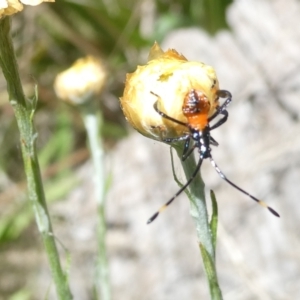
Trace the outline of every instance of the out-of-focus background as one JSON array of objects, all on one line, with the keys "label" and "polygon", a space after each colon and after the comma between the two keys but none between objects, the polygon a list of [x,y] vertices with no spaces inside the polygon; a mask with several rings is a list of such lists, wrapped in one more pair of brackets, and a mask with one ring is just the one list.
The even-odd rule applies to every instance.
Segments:
[{"label": "out-of-focus background", "polygon": [[[179,188],[173,181],[169,150],[167,145],[144,138],[126,124],[117,100],[122,94],[126,73],[134,71],[137,65],[146,63],[149,49],[156,39],[164,50],[174,48],[191,60],[202,61],[215,67],[221,87],[233,93],[233,102],[230,106],[228,122],[212,133],[220,145],[212,151],[219,166],[230,179],[266,202],[280,213],[281,219],[276,218],[222,181],[206,161],[201,171],[207,188],[215,191],[219,206],[219,225],[217,251],[217,267],[224,300],[281,300],[300,299],[300,91],[300,0],[255,0],[215,1],[215,5],[207,6],[208,1],[128,0],[93,1],[61,1],[29,8],[13,18],[14,40],[25,91],[28,97],[32,96],[35,82],[39,84],[39,101],[35,121],[38,134],[38,145],[45,186],[56,237],[64,245],[60,247],[63,264],[68,264],[67,249],[71,258],[69,273],[72,292],[76,300],[91,300],[96,250],[96,202],[93,198],[92,167],[87,148],[84,127],[77,111],[56,98],[52,86],[56,74],[69,66],[78,58],[89,54],[98,55],[104,60],[109,73],[106,89],[99,99],[99,109],[103,111],[106,173],[111,179],[107,200],[107,242],[113,299],[147,300],[210,299],[197,243],[194,225],[189,213],[189,204],[185,195],[180,196],[152,225],[146,225],[146,221],[158,207],[172,196]],[[0,136],[1,144],[0,167],[0,298],[17,300],[36,299],[56,299],[46,259],[27,200],[16,122],[7,99],[4,79],[0,74]],[[175,160],[175,169],[181,180],[180,163]]]}]

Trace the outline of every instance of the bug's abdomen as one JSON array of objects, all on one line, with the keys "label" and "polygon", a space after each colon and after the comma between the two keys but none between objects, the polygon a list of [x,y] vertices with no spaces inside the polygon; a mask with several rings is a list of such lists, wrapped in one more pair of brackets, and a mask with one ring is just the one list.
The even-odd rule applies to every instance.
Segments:
[{"label": "bug's abdomen", "polygon": [[209,101],[206,95],[201,91],[192,89],[186,96],[184,100],[183,107],[183,113],[186,118],[187,118],[189,126],[194,129],[197,130],[203,130],[208,124],[208,117],[211,106]]}]

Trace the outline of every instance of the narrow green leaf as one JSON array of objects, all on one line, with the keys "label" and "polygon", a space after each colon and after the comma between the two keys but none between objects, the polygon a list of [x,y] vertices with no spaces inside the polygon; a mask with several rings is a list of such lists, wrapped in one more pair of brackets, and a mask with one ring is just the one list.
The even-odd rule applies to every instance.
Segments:
[{"label": "narrow green leaf", "polygon": [[200,242],[199,245],[205,269],[206,274],[209,282],[211,297],[212,300],[223,300],[222,295],[218,282],[217,274],[213,260],[205,248]]},{"label": "narrow green leaf", "polygon": [[34,95],[32,99],[31,100],[31,108],[30,119],[32,123],[33,121],[34,114],[36,110],[38,101],[38,86],[35,82],[34,91]]},{"label": "narrow green leaf", "polygon": [[210,195],[212,203],[212,215],[210,223],[210,228],[212,237],[212,241],[214,249],[214,253],[216,253],[217,232],[218,220],[218,207],[216,198],[214,193],[211,189],[210,194]]}]

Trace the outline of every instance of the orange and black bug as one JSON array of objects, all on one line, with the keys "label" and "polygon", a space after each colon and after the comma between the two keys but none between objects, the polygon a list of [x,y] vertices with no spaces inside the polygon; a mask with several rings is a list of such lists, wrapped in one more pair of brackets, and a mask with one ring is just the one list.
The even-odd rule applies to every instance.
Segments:
[{"label": "orange and black bug", "polygon": [[[205,94],[200,91],[192,89],[185,97],[182,108],[183,114],[187,119],[186,123],[177,120],[160,111],[157,105],[159,101],[155,101],[154,108],[161,117],[181,125],[187,128],[187,133],[179,137],[173,138],[166,138],[162,140],[167,143],[171,143],[181,141],[185,141],[182,157],[183,162],[197,147],[200,157],[194,172],[191,177],[170,200],[163,205],[148,221],[148,224],[155,220],[159,214],[161,212],[177,198],[188,186],[193,180],[200,169],[201,166],[204,159],[209,158],[212,165],[222,179],[241,192],[262,206],[268,209],[275,216],[279,217],[278,213],[264,202],[253,196],[228,179],[219,168],[213,159],[210,146],[211,145],[217,146],[218,144],[209,133],[226,122],[228,117],[227,107],[232,100],[231,93],[225,90],[219,90],[217,93],[218,97],[226,99],[222,105],[216,108],[215,112],[212,116],[208,117],[211,105]],[[211,126],[210,122],[220,115],[223,116],[216,123]],[[194,143],[190,148],[191,140],[193,139]],[[160,97],[152,92],[152,94],[159,98]]]}]

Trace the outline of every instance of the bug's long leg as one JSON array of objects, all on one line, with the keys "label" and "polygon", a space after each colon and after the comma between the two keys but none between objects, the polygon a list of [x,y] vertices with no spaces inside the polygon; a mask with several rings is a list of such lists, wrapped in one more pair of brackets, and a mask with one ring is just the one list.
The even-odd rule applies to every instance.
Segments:
[{"label": "bug's long leg", "polygon": [[203,160],[204,159],[200,158],[198,163],[194,172],[187,182],[183,185],[175,195],[159,209],[156,213],[151,216],[147,222],[147,224],[149,224],[153,222],[158,216],[162,211],[163,211],[184,191],[193,180],[196,176],[201,166]]},{"label": "bug's long leg", "polygon": [[[185,140],[184,147],[181,159],[183,161],[185,161],[187,158],[193,151],[193,150],[198,146],[194,144],[192,147],[192,148],[189,149],[190,141],[190,135],[186,135],[178,138],[166,138],[162,141],[169,143],[171,143]],[[214,142],[217,143],[216,141],[212,139],[214,144]]]},{"label": "bug's long leg", "polygon": [[[227,101],[231,102],[232,100],[232,96],[230,92],[226,90],[220,90],[218,91],[217,92],[218,96],[222,98],[227,98],[226,102]],[[226,105],[227,106],[229,103]]]},{"label": "bug's long leg", "polygon": [[217,93],[219,97],[224,98],[226,98],[225,102],[220,106],[220,111],[222,111],[226,110],[228,105],[232,102],[232,96],[230,92],[226,90],[219,90]]},{"label": "bug's long leg", "polygon": [[219,113],[223,115],[223,117],[213,125],[210,128],[210,130],[214,130],[216,128],[220,126],[226,122],[228,118],[228,113],[226,110]]},{"label": "bug's long leg", "polygon": [[154,104],[154,106],[153,106],[157,113],[161,115],[164,118],[174,122],[178,124],[182,125],[186,127],[187,127],[189,126],[185,123],[175,119],[169,116],[163,112],[159,110],[157,106],[158,102],[157,100]]},{"label": "bug's long leg", "polygon": [[211,136],[209,136],[210,144],[214,146],[218,146],[220,144]]},{"label": "bug's long leg", "polygon": [[181,159],[183,161],[185,161],[188,156],[192,153],[196,146],[194,144],[193,147],[190,149],[189,150],[190,144],[190,139],[191,141],[190,135],[186,140],[185,142],[183,151]]},{"label": "bug's long leg", "polygon": [[230,92],[225,90],[219,90],[218,93],[219,97],[224,98],[228,97],[227,98],[223,104],[219,107],[218,107],[216,112],[211,116],[210,116],[208,120],[209,122],[215,118],[220,114],[225,111],[226,111],[227,107],[232,101],[232,96]]},{"label": "bug's long leg", "polygon": [[186,159],[193,151],[196,147],[196,145],[192,145],[194,146],[190,149],[189,150],[190,140],[190,135],[186,135],[176,138],[167,138],[163,139],[164,142],[171,143],[185,140],[184,147],[181,159],[182,161],[186,160]]},{"label": "bug's long leg", "polygon": [[181,160],[184,161],[188,158],[197,146],[195,143],[186,153],[183,153]]},{"label": "bug's long leg", "polygon": [[[158,102],[159,101],[156,101],[153,106],[157,113],[164,118],[174,122],[183,126],[188,127],[188,124],[175,119],[169,116],[163,112],[159,110],[157,106]],[[150,93],[154,95],[158,98],[160,98],[160,96],[156,94],[151,91]]]},{"label": "bug's long leg", "polygon": [[280,216],[275,210],[270,207],[264,202],[255,197],[241,188],[228,179],[224,174],[219,168],[211,156],[209,157],[212,165],[215,169],[221,178],[231,185],[232,186],[241,192],[246,195],[250,198],[255,201],[262,206],[266,208],[274,215],[278,217],[280,217]]},{"label": "bug's long leg", "polygon": [[191,136],[188,134],[178,137],[174,138],[165,138],[164,137],[163,142],[170,143],[178,142],[181,141],[186,140]]}]

